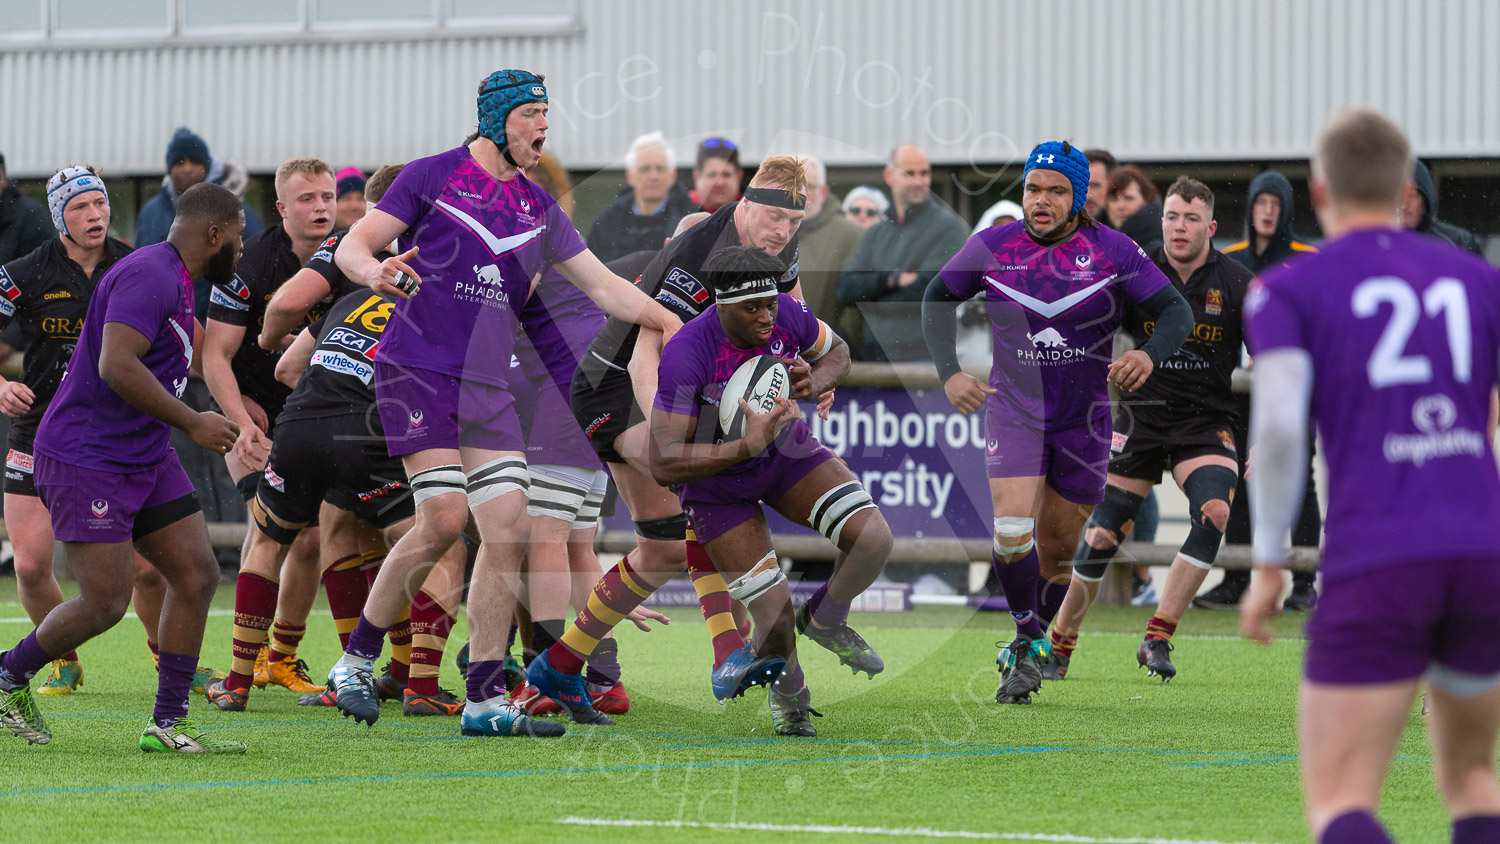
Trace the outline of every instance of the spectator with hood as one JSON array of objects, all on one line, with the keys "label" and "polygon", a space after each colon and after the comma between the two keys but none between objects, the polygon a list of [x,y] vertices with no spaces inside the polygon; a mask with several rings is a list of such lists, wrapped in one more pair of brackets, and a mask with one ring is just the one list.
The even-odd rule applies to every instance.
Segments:
[{"label": "spectator with hood", "polygon": [[1277,170],[1266,170],[1256,176],[1250,185],[1245,239],[1226,248],[1223,254],[1236,260],[1258,275],[1271,266],[1283,263],[1297,253],[1317,251],[1312,245],[1296,238],[1293,229],[1293,193],[1290,181]]},{"label": "spectator with hood", "polygon": [[246,222],[243,238],[248,240],[261,232],[263,227],[259,218],[243,200],[249,182],[247,172],[237,164],[221,161],[211,156],[207,142],[186,127],[179,127],[167,146],[165,159],[167,170],[160,192],[142,206],[137,216],[134,246],[138,248],[164,241],[175,217],[178,197],[193,185],[206,181],[225,187],[240,197],[245,212]]},{"label": "spectator with hood", "polygon": [[1418,159],[1414,161],[1413,180],[1404,193],[1399,211],[1399,219],[1406,228],[1435,236],[1483,258],[1484,253],[1479,239],[1470,231],[1454,224],[1438,219],[1438,200],[1434,180],[1427,166]]}]

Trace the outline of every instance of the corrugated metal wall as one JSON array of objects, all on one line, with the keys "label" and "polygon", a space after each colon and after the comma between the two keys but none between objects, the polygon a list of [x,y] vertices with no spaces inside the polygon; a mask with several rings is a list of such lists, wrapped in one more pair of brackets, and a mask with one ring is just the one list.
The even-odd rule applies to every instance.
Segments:
[{"label": "corrugated metal wall", "polygon": [[1355,102],[1381,107],[1405,125],[1421,155],[1500,157],[1500,3],[1489,0],[1080,0],[1047,4],[1014,0],[828,0],[818,3],[674,0],[582,0],[579,34],[535,37],[400,37],[344,43],[300,37],[274,43],[77,44],[0,48],[0,146],[17,176],[43,174],[68,161],[90,160],[116,173],[159,174],[166,141],[175,125],[191,125],[220,154],[266,173],[287,156],[309,154],[368,167],[454,146],[472,127],[476,81],[498,66],[528,67],[548,74],[553,101],[552,148],[569,168],[613,167],[634,135],[660,127],[686,156],[697,139],[714,132],[740,139],[751,159],[776,151],[817,152],[833,165],[878,162],[897,141],[914,140],[928,148],[936,163],[1012,161],[1039,139],[1065,135],[1133,160],[1235,160],[1300,158],[1331,108]]}]

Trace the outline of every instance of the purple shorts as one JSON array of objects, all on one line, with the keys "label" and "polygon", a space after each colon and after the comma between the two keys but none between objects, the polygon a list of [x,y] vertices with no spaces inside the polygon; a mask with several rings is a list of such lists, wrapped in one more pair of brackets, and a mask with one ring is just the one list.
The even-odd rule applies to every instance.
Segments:
[{"label": "purple shorts", "polygon": [[777,501],[815,469],[837,455],[812,439],[809,434],[806,442],[814,448],[795,448],[795,457],[778,452],[762,465],[748,472],[716,475],[681,485],[679,495],[684,512],[688,515],[697,543],[706,544],[735,527],[761,514],[760,501]]},{"label": "purple shorts", "polygon": [[1033,425],[996,412],[992,402],[986,405],[986,468],[988,478],[1041,477],[1066,500],[1080,504],[1096,504],[1104,499],[1113,427],[1109,415],[1103,415],[1088,423],[1058,431],[1043,431]]},{"label": "purple shorts", "polygon": [[525,452],[512,394],[507,389],[433,371],[389,364],[375,361],[375,380],[378,412],[386,435],[388,453],[392,456],[403,456],[430,449],[455,449],[466,447],[496,451]]},{"label": "purple shorts", "polygon": [[36,453],[34,465],[38,494],[50,517],[55,539],[66,542],[119,543],[143,537],[201,510],[194,487],[184,471],[174,449],[158,465],[125,473],[118,473],[78,467]]},{"label": "purple shorts", "polygon": [[1305,655],[1304,677],[1311,682],[1347,685],[1379,684],[1415,679],[1432,670],[1431,682],[1467,676],[1478,682],[1500,678],[1500,572],[1500,557],[1481,559],[1424,559],[1390,564],[1326,581],[1307,626],[1308,643]]},{"label": "purple shorts", "polygon": [[604,465],[574,416],[566,394],[559,390],[555,383],[548,378],[537,384],[528,382],[516,390],[516,406],[525,438],[527,463],[533,465],[547,464],[594,470],[603,469]]}]

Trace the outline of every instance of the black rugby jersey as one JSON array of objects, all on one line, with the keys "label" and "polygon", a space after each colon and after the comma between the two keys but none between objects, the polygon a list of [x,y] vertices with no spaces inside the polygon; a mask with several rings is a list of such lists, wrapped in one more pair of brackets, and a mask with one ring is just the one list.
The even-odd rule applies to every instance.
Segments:
[{"label": "black rugby jersey", "polygon": [[81,266],[69,258],[60,238],[55,237],[40,247],[0,268],[0,330],[15,320],[19,326],[25,352],[22,382],[33,391],[35,398],[29,411],[11,423],[13,433],[33,434],[57,389],[74,350],[90,299],[98,282],[114,263],[132,251],[132,247],[111,237],[106,240],[104,254],[91,277],[85,276]]},{"label": "black rugby jersey", "polygon": [[[1243,342],[1242,304],[1253,275],[1237,262],[1229,259],[1211,247],[1206,263],[1185,280],[1179,278],[1161,249],[1151,251],[1151,258],[1188,302],[1195,316],[1191,334],[1175,354],[1158,365],[1141,389],[1125,393],[1122,398],[1137,418],[1152,423],[1167,424],[1193,416],[1214,415],[1232,420],[1239,413],[1231,386],[1232,373],[1240,362],[1240,350]],[[1123,326],[1139,349],[1152,334],[1155,322],[1132,302],[1127,307]]]},{"label": "black rugby jersey", "polygon": [[318,338],[311,359],[277,421],[349,415],[369,415],[372,436],[382,433],[377,413],[373,412],[376,396],[373,385],[375,354],[397,298],[362,288],[342,297],[306,329]]},{"label": "black rugby jersey", "polygon": [[[278,223],[245,243],[236,274],[227,284],[215,285],[211,293],[208,319],[246,328],[245,335],[230,364],[241,393],[259,404],[272,420],[278,415],[291,390],[274,378],[275,366],[281,353],[260,348],[258,338],[264,323],[267,305],[278,289],[303,267],[283,226]],[[332,301],[330,296],[315,306],[293,332],[300,331],[324,312]],[[329,264],[337,238],[331,236],[324,241],[314,259],[326,251]]]},{"label": "black rugby jersey", "polygon": [[[685,323],[714,303],[715,294],[705,281],[706,275],[703,268],[710,255],[722,248],[742,245],[732,218],[740,202],[733,202],[718,209],[708,218],[673,240],[648,264],[637,285]],[[631,359],[640,326],[611,316],[579,366],[582,371],[597,373],[604,369],[624,370]],[[778,286],[781,292],[791,292],[798,280],[799,239],[794,235],[779,255],[786,268]]]}]

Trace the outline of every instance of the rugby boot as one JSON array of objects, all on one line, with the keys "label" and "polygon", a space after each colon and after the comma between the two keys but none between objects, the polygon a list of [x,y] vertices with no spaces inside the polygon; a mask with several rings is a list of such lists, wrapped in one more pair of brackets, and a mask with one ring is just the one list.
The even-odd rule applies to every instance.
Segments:
[{"label": "rugby boot", "polygon": [[307,664],[303,659],[293,658],[270,660],[267,665],[266,675],[268,684],[277,685],[299,694],[313,694],[323,691],[326,687],[311,683]]},{"label": "rugby boot", "polygon": [[271,682],[269,667],[269,644],[262,644],[255,661],[252,684],[253,688],[266,688]]},{"label": "rugby boot", "polygon": [[465,703],[448,690],[441,688],[436,696],[418,695],[410,689],[405,689],[403,700],[403,714],[407,716],[458,716],[461,712]]},{"label": "rugby boot", "polygon": [[510,736],[533,737],[555,737],[565,735],[565,726],[560,723],[531,718],[502,698],[495,698],[478,704],[470,702],[463,707],[461,722],[461,735],[469,737],[505,737]]},{"label": "rugby boot", "polygon": [[591,683],[587,685],[592,705],[597,710],[608,715],[618,715],[627,713],[630,706],[630,699],[627,691],[622,682],[618,682],[607,687],[596,685]]},{"label": "rugby boot", "polygon": [[47,744],[51,738],[51,734],[40,711],[37,707],[28,684],[13,690],[0,692],[0,722],[18,737],[23,738],[33,744]]},{"label": "rugby boot", "polygon": [[140,736],[139,745],[143,752],[186,754],[244,754],[247,748],[244,742],[213,738],[190,720],[182,719],[165,728],[151,723]]},{"label": "rugby boot", "polygon": [[1139,647],[1136,654],[1139,665],[1146,668],[1148,676],[1159,676],[1163,682],[1170,682],[1177,672],[1168,654],[1174,649],[1170,642],[1155,636],[1147,636]]},{"label": "rugby boot", "polygon": [[372,726],[379,719],[379,700],[374,677],[370,668],[357,665],[348,665],[341,659],[329,673],[330,685],[336,696],[335,705],[344,717],[353,717],[357,723],[362,723]]},{"label": "rugby boot", "polygon": [[529,685],[542,695],[561,705],[572,721],[582,724],[611,726],[615,723],[606,715],[593,708],[583,674],[568,674],[555,670],[548,661],[547,654],[544,650],[534,658],[526,670],[526,678]]},{"label": "rugby boot", "polygon": [[751,687],[759,685],[768,686],[778,678],[785,668],[786,658],[775,655],[756,657],[751,645],[746,644],[729,655],[711,674],[711,684],[715,698],[724,701],[741,696]]},{"label": "rugby boot", "polygon": [[998,704],[1030,704],[1032,693],[1040,690],[1042,680],[1041,661],[1035,652],[1036,640],[1026,636],[1018,636],[1006,647],[1009,652],[1009,668],[1001,670],[1001,681],[995,697]]},{"label": "rugby boot", "polygon": [[796,611],[795,624],[797,632],[836,655],[841,663],[850,667],[855,674],[864,671],[871,678],[884,670],[884,662],[878,654],[859,634],[846,624],[830,627],[819,627],[811,623],[811,612],[805,604]]},{"label": "rugby boot", "polygon": [[1064,680],[1068,669],[1071,656],[1055,652],[1048,655],[1042,663],[1042,680],[1047,681],[1059,681]]},{"label": "rugby boot", "polygon": [[227,688],[225,679],[217,679],[210,681],[204,692],[205,697],[222,711],[231,712],[241,712],[246,711],[248,700],[248,690],[240,690]]},{"label": "rugby boot", "polygon": [[774,687],[768,688],[768,703],[776,735],[796,737],[816,737],[817,732],[811,723],[811,716],[822,717],[820,713],[810,707],[811,696],[810,690],[806,685],[794,695],[784,695],[776,691]]},{"label": "rugby boot", "polygon": [[70,694],[83,683],[83,674],[80,663],[76,660],[59,659],[51,662],[51,670],[46,680],[37,689],[37,694],[50,695],[65,695]]},{"label": "rugby boot", "polygon": [[535,687],[524,683],[506,698],[510,703],[530,715],[553,715],[562,713],[563,709],[560,705],[551,699],[540,694]]}]

